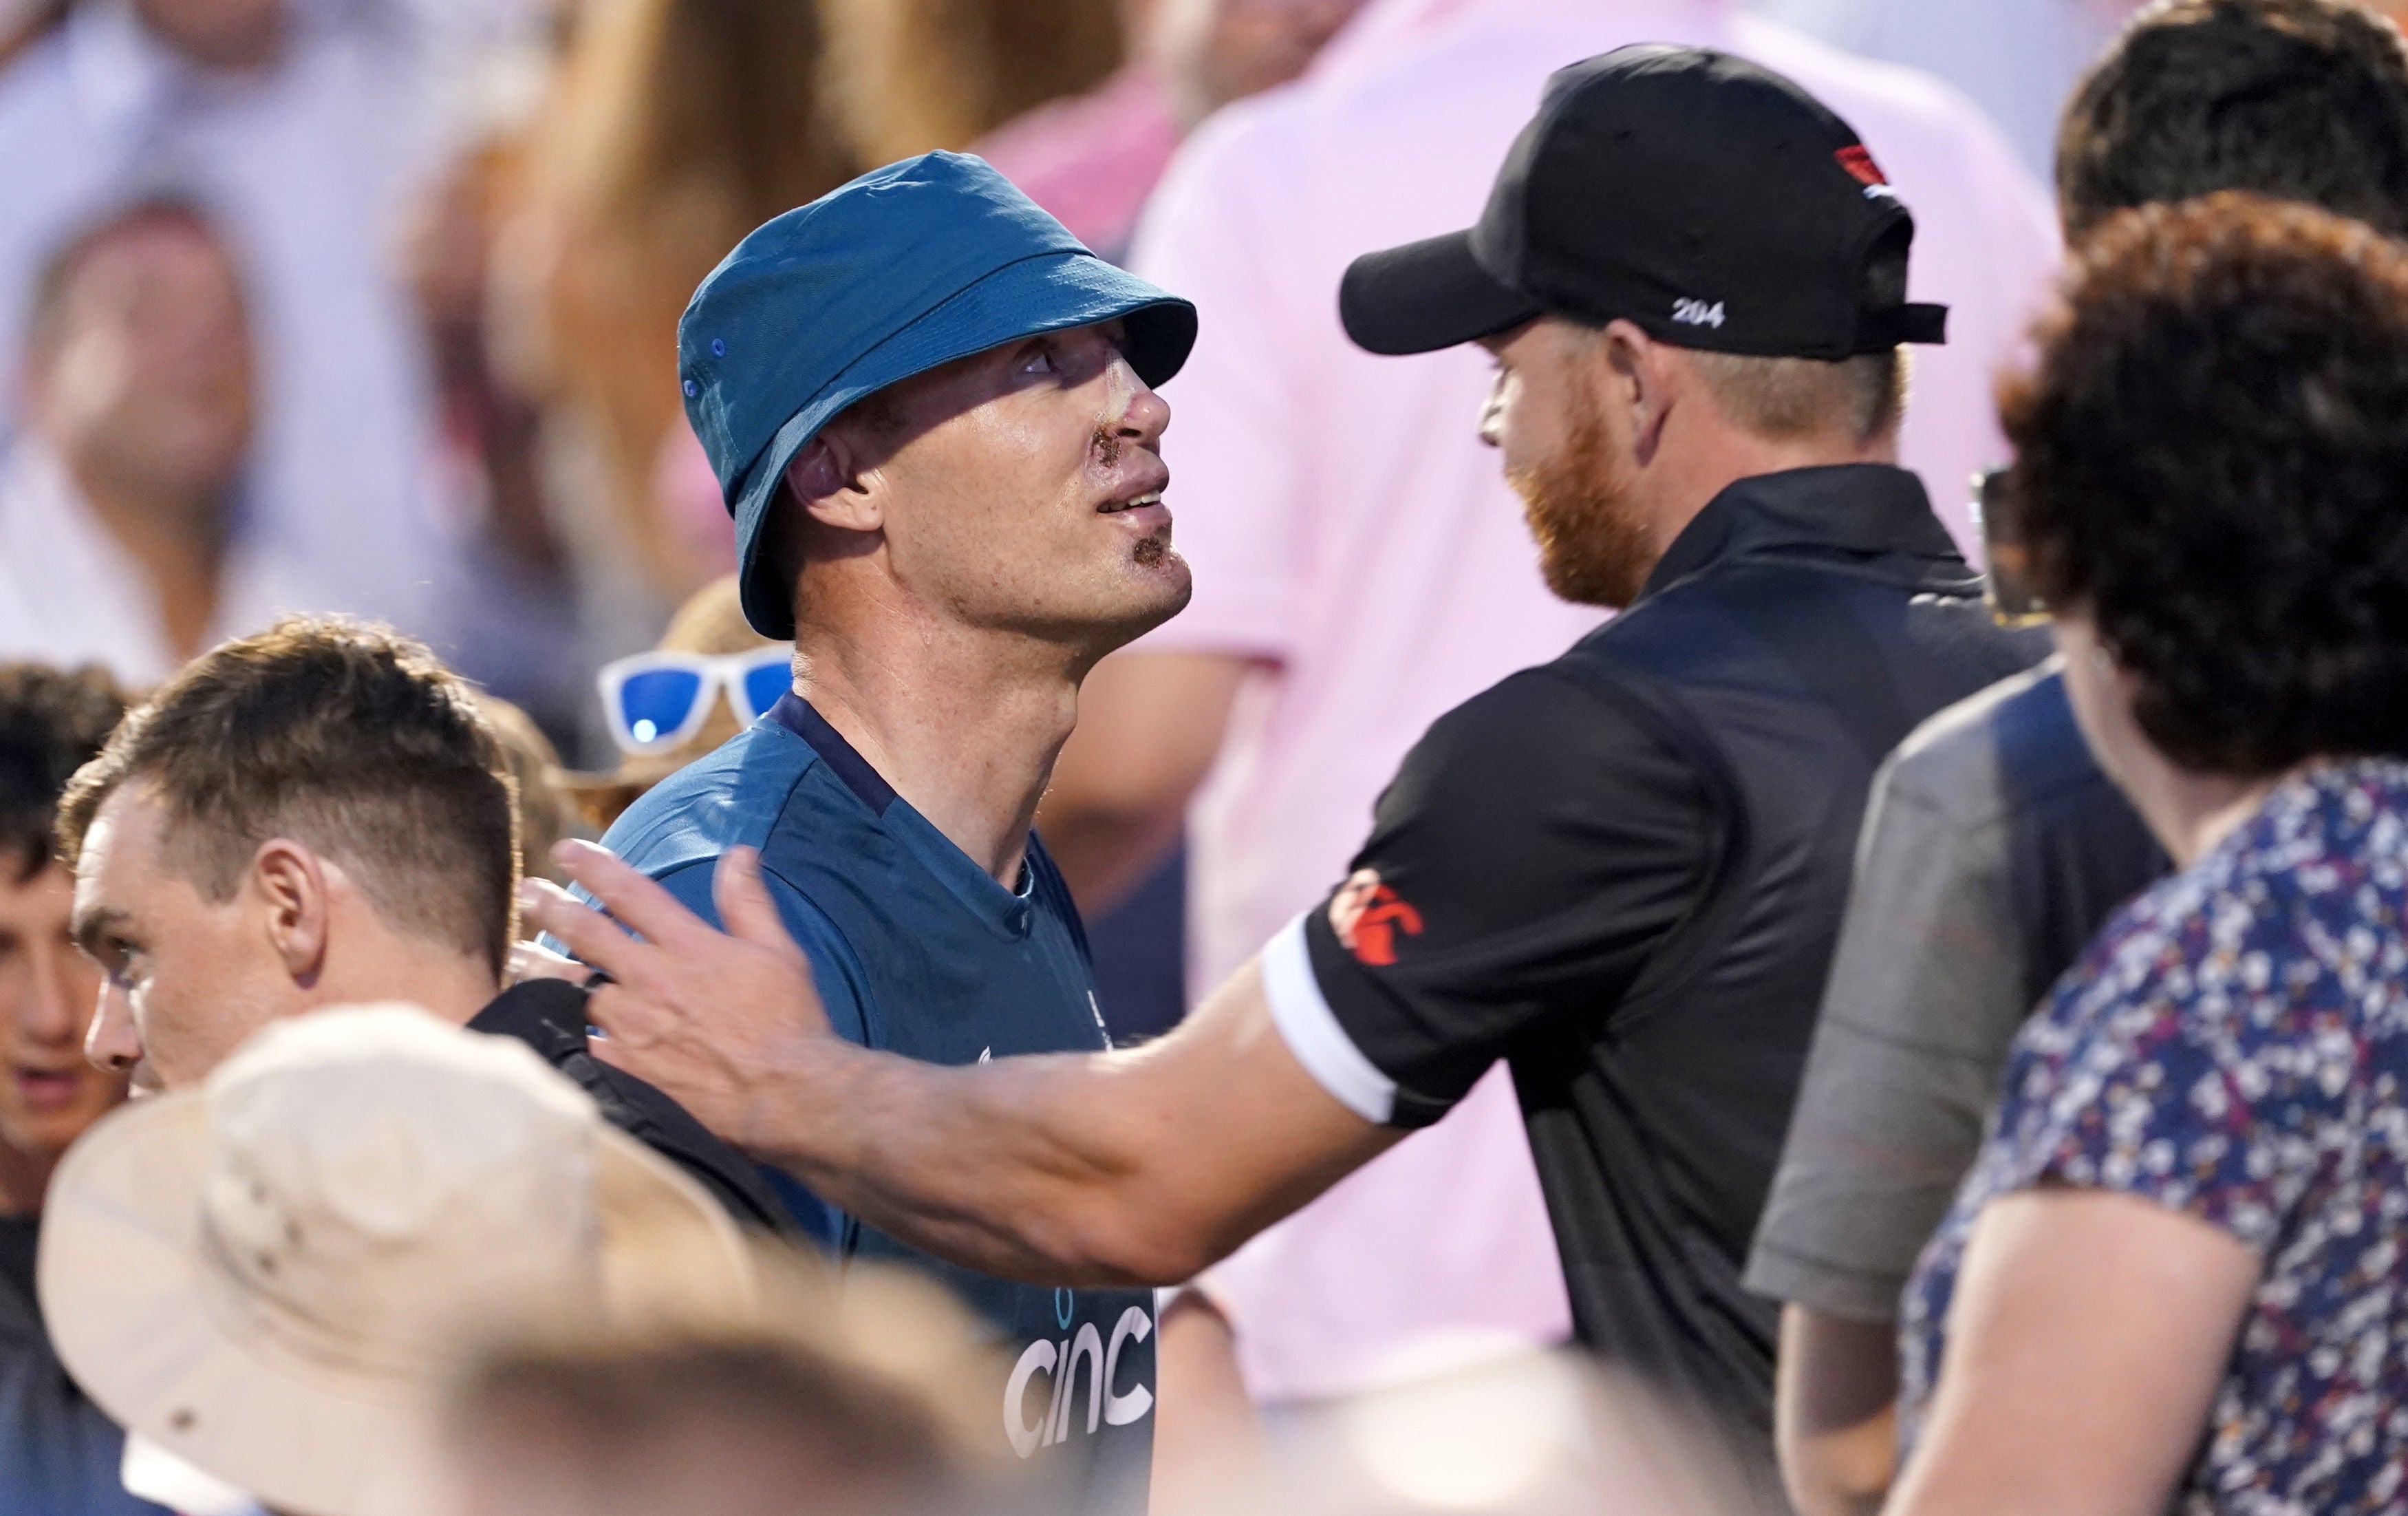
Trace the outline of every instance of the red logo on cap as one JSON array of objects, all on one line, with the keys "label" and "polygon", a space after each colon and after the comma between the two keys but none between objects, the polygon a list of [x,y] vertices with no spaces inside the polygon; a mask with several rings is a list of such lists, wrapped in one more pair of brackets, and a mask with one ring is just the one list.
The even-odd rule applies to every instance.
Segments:
[{"label": "red logo on cap", "polygon": [[1840,166],[1860,183],[1868,187],[1885,185],[1889,181],[1867,148],[1861,145],[1853,145],[1837,151],[1834,155]]}]

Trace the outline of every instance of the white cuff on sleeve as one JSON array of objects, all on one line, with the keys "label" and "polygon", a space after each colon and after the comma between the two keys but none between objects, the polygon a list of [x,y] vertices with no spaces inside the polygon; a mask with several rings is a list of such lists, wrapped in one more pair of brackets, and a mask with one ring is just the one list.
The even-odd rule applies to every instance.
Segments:
[{"label": "white cuff on sleeve", "polygon": [[1299,915],[1269,941],[1261,954],[1261,969],[1270,1015],[1293,1056],[1333,1098],[1375,1125],[1388,1123],[1394,1111],[1397,1086],[1352,1041],[1323,995],[1312,970],[1305,939],[1305,916]]}]

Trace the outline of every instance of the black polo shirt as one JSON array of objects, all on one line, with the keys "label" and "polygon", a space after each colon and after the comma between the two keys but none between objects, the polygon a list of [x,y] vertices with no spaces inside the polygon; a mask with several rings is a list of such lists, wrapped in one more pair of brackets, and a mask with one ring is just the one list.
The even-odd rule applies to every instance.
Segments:
[{"label": "black polo shirt", "polygon": [[1583,1341],[1615,1364],[1729,1421],[1768,1459],[1775,1307],[1741,1289],[1740,1273],[1783,1143],[1848,885],[1854,845],[1871,776],[1886,753],[1928,715],[2033,663],[2045,650],[2032,634],[2002,631],[1914,475],[1883,466],[1803,469],[1743,481],[1719,495],[1675,541],[1633,606],[1550,664],[1513,675],[1436,722],[1383,796],[1352,878],[1267,947],[1263,967],[1272,1010],[1292,1049],[1331,1093],[1371,1120],[1413,1127],[1438,1119],[1501,1057],[1512,1065]]}]

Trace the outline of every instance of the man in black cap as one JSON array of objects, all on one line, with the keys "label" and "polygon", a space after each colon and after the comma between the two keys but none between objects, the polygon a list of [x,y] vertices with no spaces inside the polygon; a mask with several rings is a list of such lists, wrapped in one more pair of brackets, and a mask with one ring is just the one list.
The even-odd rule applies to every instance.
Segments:
[{"label": "man in black cap", "polygon": [[1550,584],[1565,597],[1627,610],[1553,664],[1512,677],[1436,723],[1387,792],[1354,873],[1168,1038],[1137,1050],[942,1071],[867,1053],[821,1033],[799,952],[753,907],[728,913],[742,942],[720,938],[607,854],[571,846],[563,860],[639,939],[554,893],[532,905],[538,919],[618,979],[593,1003],[622,1062],[683,1097],[724,1134],[894,1234],[994,1272],[1067,1282],[1181,1279],[1452,1105],[1498,1058],[1513,1067],[1584,1341],[1605,1358],[1729,1424],[1768,1472],[1774,1312],[1738,1283],[1801,1068],[1874,766],[1921,718],[2036,659],[2037,644],[2000,629],[1914,477],[1892,466],[1903,385],[1899,343],[1941,340],[1945,311],[1905,300],[1912,220],[1849,127],[1789,82],[1737,59],[1692,49],[1622,49],[1557,74],[1475,229],[1359,260],[1340,294],[1348,331],[1367,348],[1401,354],[1480,340],[1499,365],[1482,426],[1526,500]]}]

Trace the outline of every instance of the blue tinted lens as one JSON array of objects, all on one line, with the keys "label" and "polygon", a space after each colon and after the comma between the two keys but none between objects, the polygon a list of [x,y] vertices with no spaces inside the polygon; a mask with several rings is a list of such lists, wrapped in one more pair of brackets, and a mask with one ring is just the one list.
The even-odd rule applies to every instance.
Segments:
[{"label": "blue tinted lens", "polygon": [[663,669],[636,673],[624,681],[619,691],[619,716],[627,735],[639,744],[654,743],[676,734],[690,717],[705,686],[701,675],[689,670]]},{"label": "blue tinted lens", "polygon": [[742,680],[743,697],[747,703],[747,718],[756,719],[767,713],[792,686],[793,676],[790,660],[781,653],[775,661],[766,660],[746,671]]}]

